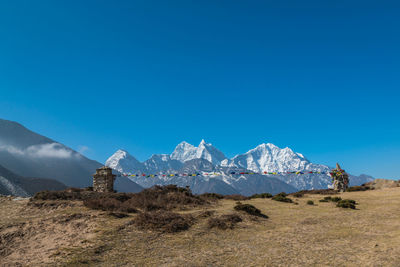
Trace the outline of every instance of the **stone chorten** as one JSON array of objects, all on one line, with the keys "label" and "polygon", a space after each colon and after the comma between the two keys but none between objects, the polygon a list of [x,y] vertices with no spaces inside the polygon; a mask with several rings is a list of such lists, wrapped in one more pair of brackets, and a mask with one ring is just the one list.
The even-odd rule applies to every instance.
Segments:
[{"label": "stone chorten", "polygon": [[340,166],[338,162],[336,165],[336,169],[331,170],[330,175],[331,175],[334,189],[340,192],[344,192],[347,190],[349,183],[349,176]]},{"label": "stone chorten", "polygon": [[93,176],[93,190],[96,192],[114,192],[114,182],[116,175],[112,174],[112,169],[108,167],[104,166],[96,170],[96,172]]}]

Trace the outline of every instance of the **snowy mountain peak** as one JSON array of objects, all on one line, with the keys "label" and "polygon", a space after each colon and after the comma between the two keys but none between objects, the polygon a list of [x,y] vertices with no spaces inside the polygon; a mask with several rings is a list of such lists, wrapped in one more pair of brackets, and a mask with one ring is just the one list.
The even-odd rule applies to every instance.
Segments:
[{"label": "snowy mountain peak", "polygon": [[233,167],[239,167],[251,170],[257,172],[279,172],[303,170],[320,170],[328,167],[321,165],[315,165],[309,162],[303,155],[295,153],[293,150],[287,147],[282,149],[270,143],[259,144],[256,148],[250,150],[244,154],[238,155],[231,160],[222,162],[222,166]]},{"label": "snowy mountain peak", "polygon": [[201,159],[199,158],[205,159],[216,165],[220,164],[222,160],[226,159],[225,155],[210,143],[206,143],[204,139],[202,139],[198,147],[196,147],[186,142],[183,142],[179,144],[171,155],[171,159],[174,159],[179,161],[184,162],[194,159]]},{"label": "snowy mountain peak", "polygon": [[141,170],[143,167],[141,163],[135,158],[126,151],[121,149],[119,149],[109,158],[106,161],[105,165],[111,168],[121,172],[127,171],[128,168],[130,170],[128,171],[137,170]]},{"label": "snowy mountain peak", "polygon": [[[263,143],[243,154],[237,155],[231,159],[226,158],[223,153],[205,140],[201,140],[200,144],[196,147],[186,142],[182,142],[176,146],[171,155],[165,154],[155,154],[150,158],[142,163],[138,161],[125,150],[119,150],[107,160],[106,165],[114,169],[123,173],[148,173],[152,174],[161,173],[172,173],[207,172],[216,171],[224,173],[212,179],[208,176],[190,177],[175,177],[171,178],[165,177],[150,179],[140,177],[133,180],[146,188],[155,184],[167,184],[171,183],[185,186],[189,183],[193,182],[198,186],[202,187],[206,183],[211,181],[221,183],[219,186],[226,184],[237,189],[240,188],[247,190],[253,186],[255,191],[242,191],[251,194],[257,192],[264,192],[265,188],[259,186],[259,184],[252,184],[255,179],[261,183],[276,178],[286,183],[299,189],[326,188],[331,184],[331,178],[327,174],[330,169],[328,166],[312,163],[301,154],[295,152],[288,147],[282,148],[270,143]],[[321,172],[321,174],[311,174],[297,175],[291,174],[277,175],[272,178],[267,175],[241,176],[229,175],[231,171],[248,170],[256,173],[271,172],[283,172],[304,171]],[[367,177],[352,177],[353,184],[361,184],[371,180],[373,178]],[[278,192],[283,190],[277,188]]]},{"label": "snowy mountain peak", "polygon": [[195,158],[196,153],[197,149],[196,147],[184,141],[177,145],[175,149],[172,153],[171,155],[171,159],[177,160],[182,162]]}]

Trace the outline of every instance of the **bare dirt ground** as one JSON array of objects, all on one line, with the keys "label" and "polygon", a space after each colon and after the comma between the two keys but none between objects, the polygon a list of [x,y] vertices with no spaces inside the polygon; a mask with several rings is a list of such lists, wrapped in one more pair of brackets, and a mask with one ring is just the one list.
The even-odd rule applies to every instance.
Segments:
[{"label": "bare dirt ground", "polygon": [[[318,201],[325,196],[317,195],[306,195],[301,198],[292,198],[299,205],[274,201],[270,199],[254,199],[241,202],[252,204],[268,215],[268,219],[256,218],[240,213],[244,220],[233,229],[224,230],[207,228],[207,219],[199,215],[206,210],[212,210],[218,215],[233,213],[236,201],[231,200],[221,200],[216,204],[199,209],[177,212],[193,214],[197,221],[189,230],[176,233],[162,233],[155,231],[140,230],[132,223],[137,215],[133,214],[125,218],[114,218],[106,212],[90,210],[86,208],[79,202],[58,203],[53,207],[49,201],[44,207],[27,206],[27,200],[12,201],[5,198],[0,198],[0,266],[206,266],[400,266],[400,187],[372,191],[343,193],[339,197],[357,200],[357,210],[336,208],[334,202],[323,203]],[[306,205],[307,200],[313,200],[316,205]]]}]

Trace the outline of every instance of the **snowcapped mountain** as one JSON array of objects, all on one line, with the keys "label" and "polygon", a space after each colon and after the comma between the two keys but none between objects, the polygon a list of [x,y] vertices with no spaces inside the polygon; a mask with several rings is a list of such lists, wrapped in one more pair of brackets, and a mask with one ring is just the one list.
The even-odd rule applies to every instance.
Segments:
[{"label": "snowcapped mountain", "polygon": [[105,165],[117,171],[122,172],[131,173],[144,170],[144,165],[126,151],[121,149],[117,151],[111,156],[111,157],[107,159]]},{"label": "snowcapped mountain", "polygon": [[185,142],[180,143],[175,149],[171,155],[171,159],[174,159],[179,161],[184,162],[189,160],[202,158],[207,160],[215,165],[219,165],[222,161],[226,159],[225,155],[211,144],[206,142],[202,140],[197,148],[192,145]]},{"label": "snowcapped mountain", "polygon": [[241,167],[256,172],[276,172],[299,171],[329,171],[329,166],[314,164],[310,162],[301,154],[293,152],[290,148],[286,148],[282,149],[270,143],[262,144],[253,149],[250,150],[244,154],[235,156],[232,160],[227,159],[221,162],[221,166],[234,167]]},{"label": "snowcapped mountain", "polygon": [[159,172],[165,170],[175,170],[181,168],[183,164],[182,162],[174,159],[171,159],[170,155],[166,154],[153,154],[151,158],[147,160],[143,163],[144,167],[147,171],[148,172]]},{"label": "snowcapped mountain", "polygon": [[[309,174],[299,175],[293,174],[271,175],[260,175],[265,172],[277,172],[308,171],[328,173],[330,169],[327,165],[315,164],[306,159],[302,154],[295,152],[289,148],[280,148],[270,143],[262,144],[253,149],[229,159],[219,150],[212,145],[202,140],[198,148],[186,142],[180,143],[171,154],[154,155],[149,159],[142,163],[125,151],[119,150],[107,160],[106,165],[120,172],[136,174],[141,172],[148,173],[200,173],[200,176],[192,177],[161,176],[151,179],[144,177],[131,177],[133,181],[144,187],[149,187],[156,184],[168,184],[173,183],[183,186],[190,185],[194,193],[213,192],[227,194],[236,191],[245,195],[266,192],[275,193],[284,191],[291,192],[298,190],[326,188],[331,185],[331,177],[327,174]],[[364,183],[373,179],[369,176],[352,177],[350,181],[353,185]],[[250,171],[260,174],[248,175],[232,175],[231,172]],[[208,172],[220,172],[217,176],[203,175]]]}]

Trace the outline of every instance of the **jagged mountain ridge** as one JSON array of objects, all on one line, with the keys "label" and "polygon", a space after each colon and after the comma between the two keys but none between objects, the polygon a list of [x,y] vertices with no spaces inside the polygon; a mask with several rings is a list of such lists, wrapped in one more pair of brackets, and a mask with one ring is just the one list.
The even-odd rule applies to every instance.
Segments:
[{"label": "jagged mountain ridge", "polygon": [[[264,175],[243,175],[239,176],[229,174],[233,171],[252,171],[257,173],[270,172],[307,171],[323,172],[328,173],[330,169],[328,166],[319,164],[312,163],[301,154],[295,152],[289,148],[280,148],[270,143],[262,144],[244,154],[238,155],[230,159],[226,158],[222,152],[216,148],[202,140],[198,147],[196,147],[186,142],[179,143],[171,154],[154,155],[148,160],[141,163],[126,151],[119,150],[107,160],[106,165],[122,173],[150,173],[199,172],[209,172],[218,170],[223,175],[214,177],[206,176],[197,176],[197,179],[203,181],[209,181],[213,179],[219,180],[232,187],[241,193],[246,194],[253,192],[265,190],[273,191],[271,184],[266,185],[265,181],[275,181],[275,189],[283,188],[288,191],[318,188],[327,188],[331,183],[331,179],[329,175],[323,174],[285,175],[276,175],[272,176]],[[131,179],[145,187],[148,187],[155,184],[164,184],[176,182],[176,178],[166,177],[160,177],[153,180],[142,177],[138,178],[132,177]],[[360,184],[372,180],[372,177],[366,176],[351,176],[351,184]],[[184,185],[188,177],[182,177],[179,185]],[[161,164],[155,163],[154,158],[162,158]],[[284,182],[284,184],[276,183],[276,180]],[[254,182],[259,179],[264,179],[264,184],[263,181]],[[134,161],[134,165],[129,163]],[[151,166],[149,160],[153,163]]]}]

